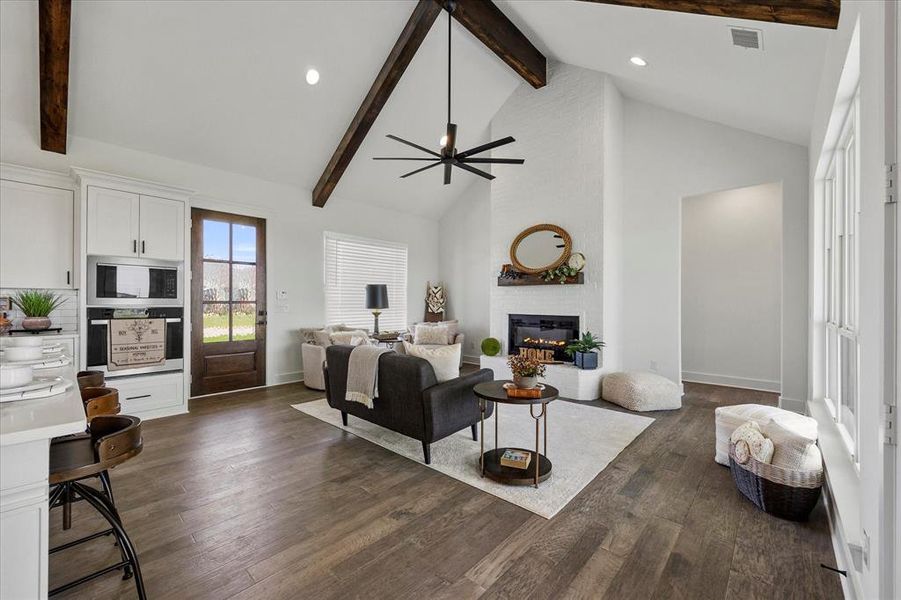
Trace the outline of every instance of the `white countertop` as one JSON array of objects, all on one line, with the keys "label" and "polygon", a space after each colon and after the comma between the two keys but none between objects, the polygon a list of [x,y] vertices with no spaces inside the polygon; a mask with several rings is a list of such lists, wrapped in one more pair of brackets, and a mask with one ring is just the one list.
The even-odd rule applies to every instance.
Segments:
[{"label": "white countertop", "polygon": [[45,398],[0,403],[0,446],[7,446],[82,432],[86,430],[86,420],[79,390],[76,379],[76,372],[73,364],[65,367],[35,371],[42,376],[60,376],[74,383],[65,393]]}]

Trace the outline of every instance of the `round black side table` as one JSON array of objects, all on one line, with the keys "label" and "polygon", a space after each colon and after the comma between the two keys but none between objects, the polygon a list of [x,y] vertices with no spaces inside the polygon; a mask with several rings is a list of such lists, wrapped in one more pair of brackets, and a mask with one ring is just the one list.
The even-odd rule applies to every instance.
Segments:
[{"label": "round black side table", "polygon": [[[501,483],[513,485],[533,485],[537,488],[538,484],[549,477],[552,469],[552,463],[547,457],[547,405],[558,397],[558,389],[545,384],[539,398],[520,398],[508,397],[504,384],[508,381],[492,381],[476,384],[473,391],[479,399],[480,407],[480,464],[481,474]],[[535,420],[535,450],[519,448],[498,447],[498,436],[499,404],[528,405],[531,417]],[[484,419],[488,402],[493,402],[495,413],[495,449],[486,452],[484,448]],[[506,450],[514,450],[529,453],[531,457],[528,469],[521,469],[502,465],[499,460]],[[539,453],[540,427],[542,420],[544,425],[544,453]],[[536,405],[541,407],[540,413],[535,413]]]}]

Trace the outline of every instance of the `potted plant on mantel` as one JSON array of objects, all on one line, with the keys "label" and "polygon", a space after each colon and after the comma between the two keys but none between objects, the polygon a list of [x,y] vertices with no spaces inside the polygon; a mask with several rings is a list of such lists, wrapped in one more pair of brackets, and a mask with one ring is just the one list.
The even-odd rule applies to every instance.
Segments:
[{"label": "potted plant on mantel", "polygon": [[538,386],[538,376],[545,376],[545,365],[535,358],[532,358],[525,355],[511,355],[508,359],[508,363],[513,375],[513,382],[516,387],[522,389],[532,389]]},{"label": "potted plant on mantel", "polygon": [[22,322],[22,329],[37,331],[49,329],[51,322],[49,316],[52,311],[64,303],[65,299],[50,291],[32,290],[20,290],[11,299],[12,303],[21,310],[25,317]]},{"label": "potted plant on mantel", "polygon": [[574,357],[575,366],[581,369],[596,369],[598,366],[598,356],[597,351],[601,348],[605,346],[604,342],[596,338],[590,331],[586,331],[581,338],[576,340],[567,346],[565,350],[566,354]]}]

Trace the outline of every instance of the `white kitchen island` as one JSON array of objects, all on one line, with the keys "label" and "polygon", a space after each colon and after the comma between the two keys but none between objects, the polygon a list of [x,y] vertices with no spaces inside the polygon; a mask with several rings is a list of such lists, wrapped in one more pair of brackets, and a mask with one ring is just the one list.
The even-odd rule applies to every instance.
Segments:
[{"label": "white kitchen island", "polygon": [[66,392],[49,398],[0,403],[0,599],[21,600],[48,597],[48,498],[49,448],[51,438],[81,432],[86,429],[86,420],[73,366],[58,369],[38,371],[40,375],[57,375],[74,382]]}]

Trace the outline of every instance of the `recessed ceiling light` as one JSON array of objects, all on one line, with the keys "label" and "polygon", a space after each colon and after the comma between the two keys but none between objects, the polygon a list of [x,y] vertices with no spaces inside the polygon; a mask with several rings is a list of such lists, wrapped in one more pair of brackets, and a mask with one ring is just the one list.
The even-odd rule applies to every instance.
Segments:
[{"label": "recessed ceiling light", "polygon": [[641,67],[647,66],[647,61],[639,56],[634,56],[630,58],[630,62],[634,65]]},{"label": "recessed ceiling light", "polygon": [[311,85],[315,85],[319,82],[320,76],[319,72],[315,68],[310,68],[306,73],[306,82]]}]

